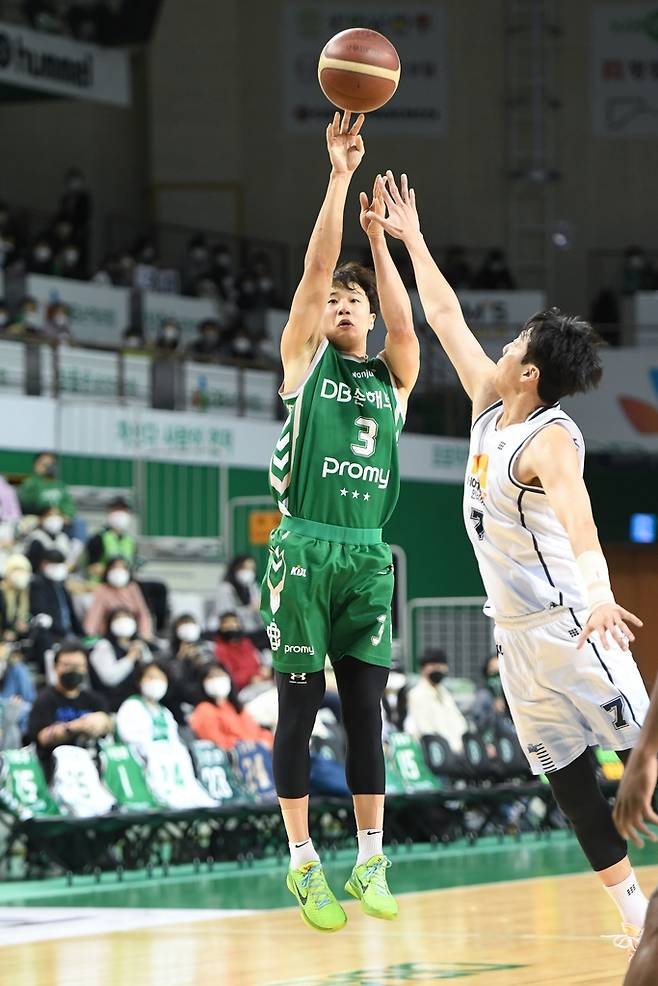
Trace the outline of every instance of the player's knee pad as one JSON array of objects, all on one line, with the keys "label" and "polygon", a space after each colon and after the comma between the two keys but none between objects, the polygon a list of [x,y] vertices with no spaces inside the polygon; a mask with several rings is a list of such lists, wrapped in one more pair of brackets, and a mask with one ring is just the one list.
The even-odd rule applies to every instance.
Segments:
[{"label": "player's knee pad", "polygon": [[588,752],[588,760],[580,759],[573,764],[548,776],[556,801],[571,823],[583,851],[595,871],[604,870],[623,859],[627,850],[626,844],[615,828],[610,806],[599,789]]}]

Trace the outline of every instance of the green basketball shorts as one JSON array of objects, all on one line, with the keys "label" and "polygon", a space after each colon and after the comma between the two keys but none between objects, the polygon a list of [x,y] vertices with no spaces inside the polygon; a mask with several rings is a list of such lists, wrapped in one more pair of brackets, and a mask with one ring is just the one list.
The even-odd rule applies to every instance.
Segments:
[{"label": "green basketball shorts", "polygon": [[[394,579],[391,548],[381,541],[381,531],[338,528],[285,516],[280,526],[270,536],[268,567],[263,581],[261,611],[270,642],[275,670],[286,673],[312,673],[323,669],[327,654],[333,663],[347,654],[376,666],[391,667],[391,607]],[[345,543],[347,537],[363,543]]]}]

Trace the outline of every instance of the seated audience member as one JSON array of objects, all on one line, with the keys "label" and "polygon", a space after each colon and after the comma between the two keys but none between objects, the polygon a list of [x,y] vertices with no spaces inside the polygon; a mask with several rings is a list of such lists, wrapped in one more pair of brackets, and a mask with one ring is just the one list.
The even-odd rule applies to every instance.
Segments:
[{"label": "seated audience member", "polygon": [[30,601],[29,588],[32,571],[29,561],[23,554],[13,554],[8,557],[5,563],[5,576],[0,588],[0,635],[3,641],[12,641],[24,639],[29,634],[30,626]]},{"label": "seated audience member", "polygon": [[137,623],[133,614],[130,610],[120,608],[109,613],[103,638],[97,641],[89,654],[89,661],[92,683],[96,689],[105,695],[113,711],[117,710],[122,702],[135,692],[135,666],[142,663],[147,664],[153,660],[153,656],[147,644],[137,636]]},{"label": "seated audience member", "polygon": [[29,606],[33,621],[38,628],[31,657],[43,671],[45,651],[70,636],[82,636],[84,632],[65,584],[68,573],[68,569],[63,554],[56,550],[46,550],[38,572],[32,579],[29,590]]},{"label": "seated audience member", "polygon": [[31,676],[23,661],[20,649],[7,644],[0,644],[0,701],[5,707],[9,704],[13,705],[14,717],[22,733],[27,727],[28,717],[35,698],[35,691]]},{"label": "seated audience member", "polygon": [[65,745],[83,746],[95,748],[95,741],[112,733],[113,723],[104,698],[85,687],[88,671],[86,653],[81,643],[73,639],[62,644],[55,655],[54,664],[56,684],[39,692],[30,713],[27,732],[28,739],[35,744],[47,778],[52,774],[52,752],[55,747]]},{"label": "seated audience member", "polygon": [[117,713],[117,733],[120,740],[131,748],[143,762],[147,761],[151,745],[156,742],[165,741],[179,744],[180,740],[177,723],[171,713],[162,703],[169,686],[168,678],[164,667],[156,662],[136,666],[134,678],[135,692],[123,702]]},{"label": "seated audience member", "polygon": [[215,319],[206,319],[197,326],[197,336],[193,339],[188,348],[188,355],[191,359],[204,360],[213,360],[219,357],[221,350],[221,346],[220,325]]},{"label": "seated audience member", "polygon": [[155,342],[155,349],[159,356],[168,353],[179,353],[181,349],[180,342],[181,337],[179,323],[174,318],[169,318],[162,321],[159,327]]},{"label": "seated audience member", "polygon": [[35,456],[33,464],[33,474],[26,479],[18,489],[18,497],[24,513],[29,514],[40,515],[44,507],[53,506],[59,509],[67,522],[75,518],[77,511],[76,505],[66,486],[58,477],[58,462],[57,457],[54,453],[42,452]]},{"label": "seated audience member", "polygon": [[218,589],[216,616],[220,619],[227,611],[238,615],[244,633],[251,638],[257,648],[261,650],[269,648],[269,643],[260,613],[260,587],[257,583],[257,572],[255,559],[251,555],[243,554],[235,557],[229,564]]},{"label": "seated audience member", "polygon": [[237,614],[226,610],[221,617],[217,633],[215,651],[217,659],[228,671],[232,679],[236,691],[240,692],[247,686],[270,678],[270,670],[262,668],[259,652],[251,641],[244,633]]},{"label": "seated audience member", "polygon": [[515,283],[508,266],[504,252],[499,248],[488,251],[482,265],[476,274],[473,281],[473,289],[478,290],[496,291],[503,290],[511,291],[515,289]]},{"label": "seated audience member", "polygon": [[210,741],[225,750],[229,750],[242,740],[262,742],[271,748],[273,740],[272,734],[258,725],[242,707],[238,699],[228,671],[218,663],[207,667],[200,675],[201,685],[206,698],[197,705],[190,718],[190,726],[194,734],[198,739]]},{"label": "seated audience member", "polygon": [[186,707],[191,707],[197,702],[199,690],[198,675],[200,669],[216,660],[214,645],[201,637],[201,629],[195,617],[190,614],[180,614],[172,624],[169,653],[165,665],[170,684],[165,703],[180,725],[185,725]]},{"label": "seated audience member", "polygon": [[85,631],[90,636],[100,636],[104,631],[111,613],[118,609],[129,610],[137,618],[138,634],[143,640],[150,641],[154,638],[151,615],[141,590],[137,582],[133,580],[128,562],[123,557],[114,557],[109,559],[105,567],[102,581],[95,589],[90,606],[85,618]]},{"label": "seated audience member", "polygon": [[499,659],[497,654],[493,654],[485,662],[483,669],[483,685],[477,690],[472,708],[469,714],[472,718],[479,732],[488,744],[502,735],[516,735],[510,712],[503,691],[499,670]]},{"label": "seated audience member", "polygon": [[419,663],[421,675],[420,681],[408,691],[408,713],[404,730],[417,738],[431,734],[437,734],[444,737],[454,753],[463,753],[463,736],[468,730],[468,723],[460,711],[453,697],[443,682],[449,672],[448,662],[444,652],[439,649],[429,649],[421,658]]},{"label": "seated audience member", "polygon": [[[108,559],[122,557],[134,572],[137,564],[137,540],[131,532],[134,525],[134,516],[131,506],[125,498],[119,496],[112,499],[108,504],[105,524],[102,529],[90,538],[86,546],[86,556],[89,577],[93,580],[101,580]],[[162,629],[166,623],[168,615],[167,585],[160,581],[148,581],[141,579],[138,583],[150,611],[155,615],[158,629]]]},{"label": "seated audience member", "polygon": [[45,505],[39,512],[39,518],[37,526],[33,529],[26,539],[24,549],[26,555],[34,571],[38,570],[47,550],[57,550],[63,555],[67,563],[71,562],[72,550],[72,542],[68,535],[64,532],[65,520],[61,510],[56,506]]}]

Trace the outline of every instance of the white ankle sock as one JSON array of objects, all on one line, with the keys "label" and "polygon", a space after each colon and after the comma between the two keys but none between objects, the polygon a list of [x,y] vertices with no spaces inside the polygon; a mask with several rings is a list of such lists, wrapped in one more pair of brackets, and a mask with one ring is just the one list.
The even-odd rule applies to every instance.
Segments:
[{"label": "white ankle sock", "polygon": [[627,879],[614,886],[604,888],[617,906],[623,922],[642,928],[644,925],[648,902],[637,881],[633,870]]},{"label": "white ankle sock", "polygon": [[358,847],[358,855],[356,865],[360,865],[366,862],[374,856],[382,854],[383,840],[383,830],[366,829],[357,831]]},{"label": "white ankle sock", "polygon": [[309,862],[314,861],[319,861],[319,857],[313,845],[312,839],[310,838],[300,843],[289,842],[289,846],[291,858],[291,868],[296,869]]}]

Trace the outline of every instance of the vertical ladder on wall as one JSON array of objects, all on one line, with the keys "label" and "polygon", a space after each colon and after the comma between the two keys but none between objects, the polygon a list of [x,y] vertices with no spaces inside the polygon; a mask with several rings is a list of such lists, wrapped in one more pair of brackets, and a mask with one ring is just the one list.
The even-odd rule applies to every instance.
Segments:
[{"label": "vertical ladder on wall", "polygon": [[506,126],[508,185],[508,249],[510,265],[522,289],[546,289],[549,298],[553,295],[555,247],[551,236],[556,228],[556,184],[559,179],[557,149],[560,102],[558,96],[558,55],[562,34],[558,19],[560,0],[506,0]]}]

